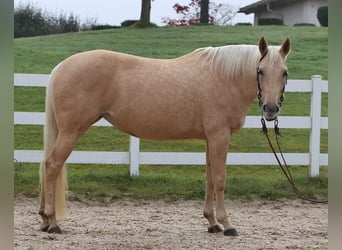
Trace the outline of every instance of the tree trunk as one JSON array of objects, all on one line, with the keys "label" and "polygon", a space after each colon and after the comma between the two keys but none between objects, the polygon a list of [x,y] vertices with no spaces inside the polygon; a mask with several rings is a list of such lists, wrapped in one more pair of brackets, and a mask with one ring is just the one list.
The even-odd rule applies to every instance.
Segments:
[{"label": "tree trunk", "polygon": [[200,15],[200,24],[208,24],[209,22],[209,0],[201,0],[200,2],[201,6]]},{"label": "tree trunk", "polygon": [[142,0],[141,10],[140,21],[141,26],[145,26],[150,24],[150,18],[151,4],[151,0]]}]

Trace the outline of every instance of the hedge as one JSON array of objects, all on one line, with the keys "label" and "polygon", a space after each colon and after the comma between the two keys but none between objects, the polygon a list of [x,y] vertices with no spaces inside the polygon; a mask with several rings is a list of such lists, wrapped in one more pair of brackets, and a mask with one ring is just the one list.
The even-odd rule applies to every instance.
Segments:
[{"label": "hedge", "polygon": [[317,13],[317,17],[321,25],[321,26],[326,27],[328,27],[328,6],[323,6],[319,8],[318,7]]},{"label": "hedge", "polygon": [[258,25],[284,25],[284,23],[282,19],[274,18],[262,18],[258,20]]}]

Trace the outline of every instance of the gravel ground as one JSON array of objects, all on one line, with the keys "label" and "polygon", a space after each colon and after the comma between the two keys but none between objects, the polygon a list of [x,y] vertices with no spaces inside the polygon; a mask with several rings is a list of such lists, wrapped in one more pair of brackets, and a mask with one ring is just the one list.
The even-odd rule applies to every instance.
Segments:
[{"label": "gravel ground", "polygon": [[109,200],[102,202],[96,202],[88,200],[68,201],[67,218],[59,223],[64,233],[60,235],[51,235],[39,231],[40,217],[37,213],[38,207],[38,199],[19,197],[15,198],[14,214],[14,243],[15,249],[30,249],[34,250],[59,249],[92,249],[96,250],[105,249],[328,249],[328,204],[313,204],[299,200],[262,201],[226,200],[226,206],[231,220],[239,233],[238,237],[225,236],[221,233],[211,234],[207,232],[207,221],[202,215],[203,201],[178,201],[174,202],[156,201]]}]

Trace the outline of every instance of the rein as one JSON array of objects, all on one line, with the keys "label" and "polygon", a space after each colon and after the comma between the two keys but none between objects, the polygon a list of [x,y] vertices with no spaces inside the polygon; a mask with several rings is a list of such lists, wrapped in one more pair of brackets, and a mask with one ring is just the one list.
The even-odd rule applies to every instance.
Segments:
[{"label": "rein", "polygon": [[[311,198],[306,194],[299,190],[295,182],[287,164],[284,156],[280,147],[279,140],[280,133],[279,131],[278,122],[277,118],[274,122],[274,129],[277,146],[279,152],[284,164],[282,164],[280,160],[268,135],[268,131],[264,117],[262,116],[261,120],[262,126],[262,132],[265,136],[274,155],[282,171],[291,185],[294,192],[298,197],[304,200],[309,201],[313,203],[328,203],[328,200],[322,200]],[[256,78],[258,91],[257,95],[259,100],[259,107],[262,107],[263,103],[262,96],[262,91],[260,77],[262,74],[261,70],[259,69],[259,65],[266,55],[268,51],[265,52],[259,60],[259,63],[256,70],[257,76]],[[285,78],[285,83],[278,105],[281,106],[284,99],[285,86],[287,82],[287,72]]]},{"label": "rein", "polygon": [[268,135],[268,129],[267,129],[265,120],[262,116],[261,120],[262,126],[262,131],[261,131],[266,137],[270,147],[282,171],[291,185],[294,192],[298,197],[304,200],[309,201],[313,203],[320,203],[324,204],[328,203],[328,200],[322,200],[311,198],[306,194],[299,190],[295,182],[287,164],[281,149],[280,146],[278,138],[280,135],[277,118],[274,122],[274,130],[276,137],[276,141],[278,149],[284,164],[282,164],[276,152],[270,139]]}]

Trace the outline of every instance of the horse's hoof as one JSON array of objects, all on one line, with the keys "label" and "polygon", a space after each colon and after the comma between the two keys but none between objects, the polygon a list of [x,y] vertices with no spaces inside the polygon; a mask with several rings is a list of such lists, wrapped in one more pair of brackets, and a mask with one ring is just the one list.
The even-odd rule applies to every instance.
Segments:
[{"label": "horse's hoof", "polygon": [[48,232],[49,225],[43,226],[45,225],[41,225],[40,228],[41,231],[44,232]]},{"label": "horse's hoof", "polygon": [[51,234],[49,233],[56,234],[62,234],[62,231],[59,226],[55,226],[53,227],[49,227],[47,231],[47,233],[48,233]]},{"label": "horse's hoof", "polygon": [[211,233],[215,233],[222,232],[223,230],[221,226],[217,224],[209,227],[208,228],[208,232]]},{"label": "horse's hoof", "polygon": [[229,236],[238,236],[238,233],[236,229],[235,228],[231,228],[229,229],[228,229],[224,231],[224,235]]}]

